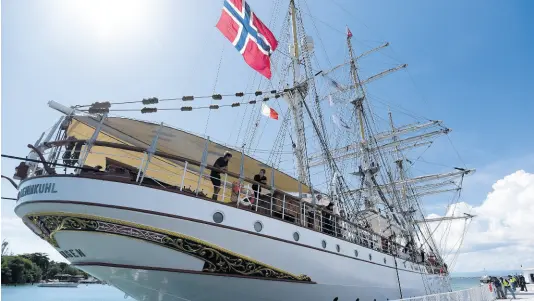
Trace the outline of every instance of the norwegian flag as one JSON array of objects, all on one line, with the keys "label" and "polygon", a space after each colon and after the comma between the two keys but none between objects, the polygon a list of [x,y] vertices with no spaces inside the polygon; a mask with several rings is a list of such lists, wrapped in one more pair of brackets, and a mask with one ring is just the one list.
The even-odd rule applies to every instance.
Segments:
[{"label": "norwegian flag", "polygon": [[235,47],[243,56],[247,64],[255,70],[269,79],[271,78],[271,71],[269,58],[278,46],[278,42],[272,33],[260,20],[244,0],[225,0],[220,18],[216,26],[221,32]]}]

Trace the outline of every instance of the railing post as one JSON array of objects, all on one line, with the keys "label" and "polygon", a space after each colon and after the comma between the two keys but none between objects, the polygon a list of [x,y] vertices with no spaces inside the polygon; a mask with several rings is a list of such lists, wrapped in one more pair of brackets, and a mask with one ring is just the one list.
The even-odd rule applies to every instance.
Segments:
[{"label": "railing post", "polygon": [[271,172],[270,183],[271,189],[270,206],[270,216],[272,216],[273,206],[273,198],[275,190],[274,182],[275,176],[275,171],[273,167],[271,167]]},{"label": "railing post", "polygon": [[319,222],[320,220],[319,224],[320,224],[319,226],[320,232],[323,232],[323,220],[322,209],[319,213]]},{"label": "railing post", "polygon": [[[157,142],[162,129],[163,129],[163,122],[162,122],[159,127],[156,133],[150,146],[145,154],[144,158],[146,158],[147,159],[142,161],[144,161],[144,165],[142,169],[140,169],[137,176],[136,181],[139,181],[139,185],[141,185],[146,173],[146,169],[147,169],[151,159],[157,148]],[[139,179],[140,175],[142,177]]]},{"label": "railing post", "polygon": [[239,183],[238,181],[239,187],[238,198],[236,204],[237,209],[239,206],[239,198],[241,194],[241,189],[244,177],[244,160],[245,156],[244,151],[244,144],[241,151],[240,171],[239,178]]},{"label": "railing post", "polygon": [[141,160],[141,162],[138,169],[138,173],[136,177],[136,182],[139,182],[139,179],[141,174],[144,167],[145,162],[147,155],[144,151],[143,154],[143,156]]},{"label": "railing post", "polygon": [[307,213],[306,208],[306,204],[301,202],[302,205],[300,210],[302,211],[301,218],[301,225],[302,225],[307,228],[308,228],[307,218],[306,217]]},{"label": "railing post", "polygon": [[[44,140],[43,139],[45,132],[42,133],[39,139],[35,142],[34,146],[41,150],[42,152],[42,145],[46,142],[50,141],[54,132],[56,132],[57,129],[61,124],[65,116],[61,116],[57,122],[54,125]],[[30,175],[36,170],[39,163],[33,162],[27,162],[28,166],[29,166],[28,175]],[[30,159],[37,159],[38,155],[34,152],[32,150],[28,157]],[[52,155],[52,151],[48,159],[49,163],[53,153]]]},{"label": "railing post", "polygon": [[333,215],[334,229],[334,235],[335,237],[339,236],[337,234],[337,217],[334,213]]},{"label": "railing post", "polygon": [[197,187],[195,193],[195,195],[198,195],[198,190],[199,190],[202,177],[207,161],[208,150],[209,144],[209,135],[206,139],[205,147],[204,148],[201,163],[199,174],[199,178],[197,183]]},{"label": "railing post", "polygon": [[[61,126],[61,125],[65,119],[65,117],[63,116],[61,116],[57,123],[56,123],[50,131],[46,138],[44,142],[42,143],[47,142],[51,139],[53,134],[57,131],[58,127]],[[50,163],[55,155],[57,148],[59,147],[54,147],[53,150],[55,151],[50,151],[50,153],[47,160]]]},{"label": "railing post", "polygon": [[[77,163],[79,167],[83,166],[87,157],[88,156],[90,151],[100,132],[103,124],[107,117],[107,113],[104,113],[101,117],[101,119],[94,132],[90,139],[86,142],[85,148],[83,152],[83,157],[82,154],[79,158],[78,163]],[[79,169],[75,172],[79,174],[81,171],[81,169]]]},{"label": "railing post", "polygon": [[222,202],[224,202],[225,192],[226,188],[227,174],[226,172],[224,175],[223,187],[222,198]]},{"label": "railing post", "polygon": [[183,189],[184,184],[185,176],[187,172],[188,161],[185,161],[183,174],[182,176],[180,188],[180,191],[184,190]]},{"label": "railing post", "polygon": [[283,196],[282,207],[282,220],[284,220],[285,212],[285,202],[286,196],[285,192]]},{"label": "railing post", "polygon": [[259,192],[261,191],[261,187],[259,184],[256,192],[256,195],[254,196],[258,196],[256,198],[256,203],[255,210],[257,213],[259,201]]}]

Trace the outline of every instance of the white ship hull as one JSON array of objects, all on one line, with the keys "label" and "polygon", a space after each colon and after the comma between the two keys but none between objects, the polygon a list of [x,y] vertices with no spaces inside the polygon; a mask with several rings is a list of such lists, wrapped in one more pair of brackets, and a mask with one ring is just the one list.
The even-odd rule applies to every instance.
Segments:
[{"label": "white ship hull", "polygon": [[[449,277],[427,274],[423,267],[397,258],[397,265],[393,256],[289,223],[226,205],[168,191],[115,182],[66,176],[49,176],[29,179],[20,185],[20,197],[15,212],[39,235],[44,228],[54,232],[52,240],[47,234],[43,235],[73,264],[94,276],[115,286],[137,300],[335,300],[391,300],[406,297],[450,291]],[[35,219],[43,217],[62,222],[43,227],[29,221],[28,217]],[[222,212],[225,218],[219,225],[213,221],[214,212]],[[209,265],[221,263],[228,265],[226,272]],[[254,225],[259,220],[263,226],[262,232],[255,232]],[[216,255],[207,261],[205,252],[211,252]],[[292,237],[295,232],[300,233],[298,242]],[[195,247],[202,246],[204,253]],[[324,239],[326,248],[321,245]]]}]

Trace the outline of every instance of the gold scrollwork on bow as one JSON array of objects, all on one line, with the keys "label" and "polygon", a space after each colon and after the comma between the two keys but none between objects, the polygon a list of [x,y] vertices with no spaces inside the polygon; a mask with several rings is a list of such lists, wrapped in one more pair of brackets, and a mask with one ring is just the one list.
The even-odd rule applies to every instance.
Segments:
[{"label": "gold scrollwork on bow", "polygon": [[48,242],[57,247],[57,243],[53,235],[59,231],[74,231],[97,232],[119,235],[139,239],[153,243],[199,258],[205,262],[203,271],[211,273],[284,280],[311,282],[310,276],[302,275],[295,275],[219,247],[189,236],[143,225],[93,216],[85,216],[74,214],[61,214],[50,214],[28,215],[29,219],[45,233],[50,233],[49,237],[44,237]]}]

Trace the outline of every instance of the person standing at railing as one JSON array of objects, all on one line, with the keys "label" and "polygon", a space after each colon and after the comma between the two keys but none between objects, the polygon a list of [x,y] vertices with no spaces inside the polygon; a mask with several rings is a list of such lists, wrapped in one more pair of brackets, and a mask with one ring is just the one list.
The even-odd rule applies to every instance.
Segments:
[{"label": "person standing at railing", "polygon": [[[266,172],[265,169],[260,169],[260,172],[254,176],[254,181],[258,182],[262,184],[266,185],[267,177],[266,179],[265,172]],[[261,187],[257,184],[253,184],[252,187],[254,194],[255,200],[258,201],[259,201],[259,197],[261,196]]]},{"label": "person standing at railing", "polygon": [[322,229],[324,233],[329,235],[333,235],[333,221],[331,212],[333,211],[333,202],[330,202],[327,207],[326,210],[322,210]]},{"label": "person standing at railing", "polygon": [[[214,192],[212,198],[213,200],[217,200],[221,187],[221,184],[220,171],[213,169],[212,170],[210,176],[212,184],[214,185]],[[226,172],[229,161],[232,157],[232,154],[229,152],[225,152],[224,156],[217,159],[214,164],[213,167],[221,170]]]}]

